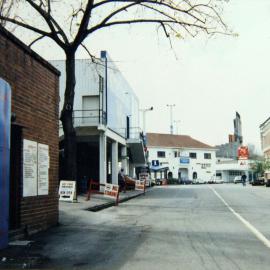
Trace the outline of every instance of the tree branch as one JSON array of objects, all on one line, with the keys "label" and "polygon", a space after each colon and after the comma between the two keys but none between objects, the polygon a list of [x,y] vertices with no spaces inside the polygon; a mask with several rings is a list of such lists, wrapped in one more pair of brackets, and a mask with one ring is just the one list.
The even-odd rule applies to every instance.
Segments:
[{"label": "tree branch", "polygon": [[[38,5],[31,0],[25,0],[28,4],[32,6],[44,19],[49,27],[52,33],[54,39],[57,44],[63,48],[65,44],[69,44],[68,38],[67,37],[62,29],[52,17],[52,16],[43,9],[41,8],[43,7]],[[60,34],[63,39],[64,43],[59,39],[58,34]],[[58,30],[57,32],[54,26],[54,24],[57,28]]]},{"label": "tree branch", "polygon": [[31,47],[33,44],[42,39],[46,36],[43,35],[33,40],[28,46]]},{"label": "tree branch", "polygon": [[156,23],[160,24],[164,23],[180,25],[183,26],[183,25],[191,27],[198,28],[202,30],[207,30],[207,27],[197,24],[187,23],[179,21],[174,20],[170,20],[152,19],[134,19],[136,20],[117,21],[112,22],[102,25],[97,25],[93,27],[88,30],[88,34],[90,34],[100,29],[109,27],[115,25],[138,24],[136,23]]},{"label": "tree branch", "polygon": [[52,38],[52,34],[48,32],[44,31],[29,25],[16,20],[11,18],[6,18],[8,17],[2,16],[0,14],[0,20],[3,20],[19,26],[32,31],[44,36],[46,36]]}]

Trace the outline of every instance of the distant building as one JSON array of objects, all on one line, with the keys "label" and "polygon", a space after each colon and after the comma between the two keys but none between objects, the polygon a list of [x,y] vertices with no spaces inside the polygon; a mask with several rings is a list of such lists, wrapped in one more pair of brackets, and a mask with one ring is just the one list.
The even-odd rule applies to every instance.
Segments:
[{"label": "distant building", "polygon": [[237,112],[236,111],[236,116],[234,120],[233,119],[234,127],[234,134],[230,134],[228,143],[223,144],[215,146],[217,148],[217,152],[216,153],[217,157],[224,158],[234,159],[237,160],[238,154],[238,148],[242,145],[243,141],[242,130],[242,126],[240,114]]},{"label": "distant building", "polygon": [[266,159],[270,159],[270,117],[264,121],[260,126],[261,142],[261,148],[263,152],[264,156]]},{"label": "distant building", "polygon": [[251,181],[252,179],[253,181],[253,172],[252,168],[254,164],[254,160],[240,160],[225,158],[217,158],[216,169],[216,178],[228,183],[230,182],[234,182],[235,177],[239,177],[243,174],[247,175],[247,180]]},{"label": "distant building", "polygon": [[[76,81],[73,118],[77,139],[77,178],[79,183],[82,182],[82,192],[88,179],[93,179],[102,183],[110,182],[116,184],[118,183],[118,174],[120,167],[124,168],[126,175],[135,176],[135,167],[139,165],[146,165],[143,135],[139,126],[139,100],[130,86],[117,67],[105,51],[101,51],[101,57],[94,62],[90,59],[77,59],[75,63],[76,67]],[[60,84],[60,111],[64,103],[65,81],[65,61],[61,60],[59,61],[50,61],[54,66],[61,71]],[[63,135],[63,131],[60,124],[60,144],[62,156],[64,155],[62,143]],[[61,163],[61,177],[64,177],[64,167]]]},{"label": "distant building", "polygon": [[173,178],[180,179],[187,179],[191,180],[200,179],[208,181],[215,175],[216,155],[216,149],[204,143],[194,139],[192,137],[184,135],[177,135],[153,133],[147,133],[147,139],[148,159],[151,164],[151,168],[157,167],[164,168],[168,167],[166,178],[167,178],[169,173]]}]

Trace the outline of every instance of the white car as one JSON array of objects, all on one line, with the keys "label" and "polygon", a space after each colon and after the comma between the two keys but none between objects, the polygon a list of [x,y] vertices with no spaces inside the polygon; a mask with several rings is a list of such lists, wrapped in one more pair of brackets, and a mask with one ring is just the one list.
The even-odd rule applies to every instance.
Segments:
[{"label": "white car", "polygon": [[236,176],[234,179],[234,183],[237,184],[238,183],[242,183],[242,181],[241,176]]},{"label": "white car", "polygon": [[220,179],[221,178],[216,178],[215,181],[216,184],[220,184],[224,183],[224,180]]},{"label": "white car", "polygon": [[195,179],[191,182],[194,184],[207,184],[205,183],[207,182],[202,179],[197,178],[199,179]]}]

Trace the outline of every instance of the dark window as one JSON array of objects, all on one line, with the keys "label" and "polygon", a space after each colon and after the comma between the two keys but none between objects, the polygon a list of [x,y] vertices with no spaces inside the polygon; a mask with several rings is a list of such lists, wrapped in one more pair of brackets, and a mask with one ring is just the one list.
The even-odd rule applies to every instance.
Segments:
[{"label": "dark window", "polygon": [[174,151],[174,157],[176,158],[178,156],[178,152],[176,151]]},{"label": "dark window", "polygon": [[157,157],[164,158],[166,157],[165,152],[166,151],[157,151]]},{"label": "dark window", "polygon": [[211,153],[204,153],[204,159],[211,159]]},{"label": "dark window", "polygon": [[189,157],[195,159],[197,158],[197,154],[195,153],[191,153],[193,152],[189,153]]}]

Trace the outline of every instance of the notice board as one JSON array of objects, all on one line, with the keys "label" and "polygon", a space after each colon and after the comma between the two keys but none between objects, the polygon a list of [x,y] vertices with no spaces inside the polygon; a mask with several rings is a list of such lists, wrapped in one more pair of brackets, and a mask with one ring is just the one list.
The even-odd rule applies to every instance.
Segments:
[{"label": "notice board", "polygon": [[34,141],[24,139],[23,142],[23,197],[35,196],[44,195],[48,195],[49,191],[49,165],[50,161],[49,154],[49,146],[47,145],[38,143]]}]

